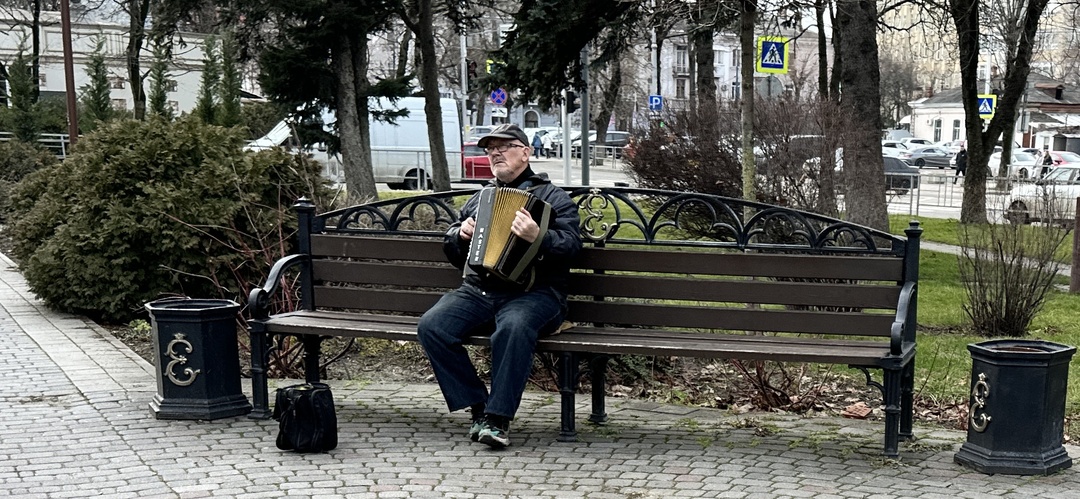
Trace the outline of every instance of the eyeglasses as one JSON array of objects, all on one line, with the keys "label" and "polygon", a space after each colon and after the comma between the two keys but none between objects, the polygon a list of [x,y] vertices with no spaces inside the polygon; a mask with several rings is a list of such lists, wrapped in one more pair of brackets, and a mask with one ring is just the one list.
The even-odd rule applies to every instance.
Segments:
[{"label": "eyeglasses", "polygon": [[495,152],[503,153],[511,148],[520,147],[524,148],[529,147],[521,144],[501,144],[503,145],[489,146],[484,149],[487,154],[491,154]]}]

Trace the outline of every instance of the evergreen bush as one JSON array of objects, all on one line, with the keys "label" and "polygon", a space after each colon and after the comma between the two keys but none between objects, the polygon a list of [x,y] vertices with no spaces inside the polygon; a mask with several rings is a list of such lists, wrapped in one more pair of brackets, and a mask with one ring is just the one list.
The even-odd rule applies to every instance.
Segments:
[{"label": "evergreen bush", "polygon": [[169,294],[228,298],[243,302],[247,287],[259,280],[274,259],[289,250],[295,217],[289,213],[292,203],[301,196],[322,200],[325,191],[317,163],[277,150],[246,154],[240,131],[201,124],[197,118],[170,123],[154,117],[146,121],[123,120],[109,123],[81,139],[77,152],[62,162],[29,175],[14,191],[14,251],[32,291],[54,308],[108,321],[127,322],[141,311],[143,303]]},{"label": "evergreen bush", "polygon": [[38,170],[55,165],[58,161],[54,155],[30,144],[13,140],[5,142],[0,142],[0,223],[6,222],[8,215],[13,209],[11,204],[10,193],[14,185],[30,174]]}]

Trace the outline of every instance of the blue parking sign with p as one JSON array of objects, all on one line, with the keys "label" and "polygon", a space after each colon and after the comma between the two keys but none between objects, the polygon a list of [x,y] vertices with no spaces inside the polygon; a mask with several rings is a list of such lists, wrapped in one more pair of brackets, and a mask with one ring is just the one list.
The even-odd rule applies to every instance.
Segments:
[{"label": "blue parking sign with p", "polygon": [[663,103],[662,96],[658,95],[648,95],[648,109],[651,111],[661,111],[663,107]]}]

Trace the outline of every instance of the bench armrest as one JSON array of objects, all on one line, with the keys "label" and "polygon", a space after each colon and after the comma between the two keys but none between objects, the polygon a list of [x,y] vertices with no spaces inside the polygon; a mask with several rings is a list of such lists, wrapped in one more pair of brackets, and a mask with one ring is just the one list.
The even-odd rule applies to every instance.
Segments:
[{"label": "bench armrest", "polygon": [[[909,316],[910,308],[914,305],[916,286],[917,283],[913,281],[908,281],[903,286],[900,293],[898,305],[896,311],[895,319],[892,325],[890,337],[890,354],[896,356],[902,355],[904,341],[909,339],[906,331],[909,327],[914,328],[916,324],[909,324]],[[910,341],[914,342],[914,331],[911,332]]]},{"label": "bench armrest", "polygon": [[265,283],[260,287],[254,288],[250,291],[248,299],[248,309],[252,319],[257,320],[269,318],[270,308],[270,298],[277,291],[281,284],[281,279],[284,272],[291,267],[307,262],[310,257],[305,254],[295,254],[280,259],[275,263],[267,277]]}]

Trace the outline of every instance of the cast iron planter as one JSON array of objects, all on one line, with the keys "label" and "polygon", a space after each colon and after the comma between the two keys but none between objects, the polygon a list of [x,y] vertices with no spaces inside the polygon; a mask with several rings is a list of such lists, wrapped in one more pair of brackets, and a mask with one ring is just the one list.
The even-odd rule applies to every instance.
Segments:
[{"label": "cast iron planter", "polygon": [[236,315],[240,307],[235,301],[216,299],[165,299],[148,303],[144,307],[150,312],[156,348],[156,370],[157,392],[150,404],[151,411],[157,419],[177,419],[210,420],[247,414],[253,408],[241,389],[240,371],[236,329]]},{"label": "cast iron planter", "polygon": [[1063,427],[1069,362],[1077,348],[1039,340],[1007,340],[988,341],[969,345],[973,363],[967,441],[954,456],[954,461],[985,474],[1047,475],[1069,467],[1073,463],[1063,447]]}]

